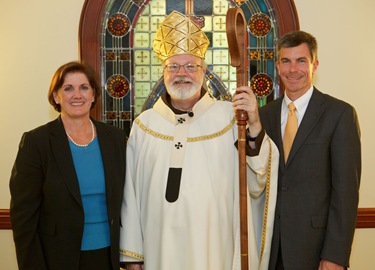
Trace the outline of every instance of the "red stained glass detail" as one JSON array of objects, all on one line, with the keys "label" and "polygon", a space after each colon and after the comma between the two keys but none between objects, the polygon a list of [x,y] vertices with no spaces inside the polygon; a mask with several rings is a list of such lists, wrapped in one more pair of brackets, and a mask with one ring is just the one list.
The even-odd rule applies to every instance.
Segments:
[{"label": "red stained glass detail", "polygon": [[129,91],[129,83],[125,76],[119,75],[114,75],[109,78],[108,79],[106,85],[106,89],[109,95],[114,98],[121,98],[125,96]]},{"label": "red stained glass detail", "polygon": [[269,95],[272,91],[273,87],[273,82],[269,75],[268,74],[260,73],[255,75],[251,78],[251,87],[254,92],[256,96],[261,97],[265,97]]},{"label": "red stained glass detail", "polygon": [[130,28],[130,24],[129,20],[126,15],[120,13],[116,13],[109,17],[107,25],[108,29],[108,30],[113,36],[117,36],[119,37],[123,36],[127,34]]},{"label": "red stained glass detail", "polygon": [[262,13],[256,13],[258,14],[254,14],[250,19],[249,27],[250,31],[254,36],[261,37],[265,36],[270,32],[271,28],[271,21],[269,17],[266,14]]}]

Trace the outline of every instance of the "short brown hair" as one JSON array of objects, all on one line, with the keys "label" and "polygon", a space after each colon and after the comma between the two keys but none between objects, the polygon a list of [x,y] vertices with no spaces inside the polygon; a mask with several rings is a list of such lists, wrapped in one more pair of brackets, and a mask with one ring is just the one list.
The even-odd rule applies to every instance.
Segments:
[{"label": "short brown hair", "polygon": [[94,107],[101,93],[101,88],[99,83],[97,79],[97,76],[94,70],[88,65],[82,62],[76,61],[71,62],[67,63],[58,68],[52,78],[48,93],[48,97],[49,103],[53,106],[56,111],[61,112],[61,105],[56,103],[54,99],[54,95],[62,86],[65,80],[65,76],[69,73],[73,73],[77,72],[85,74],[88,80],[90,85],[93,89],[94,93],[94,100],[91,105],[91,109]]},{"label": "short brown hair", "polygon": [[296,47],[304,43],[306,43],[309,49],[311,57],[312,62],[313,62],[318,59],[318,47],[317,42],[315,37],[308,33],[303,31],[297,30],[299,31],[296,31],[290,32],[280,37],[280,38],[277,43],[277,53],[279,58],[279,52],[281,48],[287,48]]}]

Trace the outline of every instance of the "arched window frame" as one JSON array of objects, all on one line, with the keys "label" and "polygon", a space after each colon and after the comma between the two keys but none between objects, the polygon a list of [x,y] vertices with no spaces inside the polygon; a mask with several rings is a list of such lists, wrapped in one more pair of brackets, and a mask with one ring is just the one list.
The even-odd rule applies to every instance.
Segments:
[{"label": "arched window frame", "polygon": [[[79,29],[79,49],[80,59],[93,67],[100,76],[101,74],[101,63],[100,48],[101,44],[100,42],[103,19],[105,8],[108,0],[86,0],[84,3],[81,15]],[[288,32],[299,29],[299,22],[296,8],[293,0],[269,0],[270,4],[273,8],[276,19],[277,26],[277,31],[280,36]],[[100,121],[102,117],[102,109],[101,104],[99,101],[91,112],[91,116]]]}]

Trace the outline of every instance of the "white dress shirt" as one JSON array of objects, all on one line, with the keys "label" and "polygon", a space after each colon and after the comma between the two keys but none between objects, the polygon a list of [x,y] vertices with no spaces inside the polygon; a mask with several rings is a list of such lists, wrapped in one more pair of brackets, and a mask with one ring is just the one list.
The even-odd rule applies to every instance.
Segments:
[{"label": "white dress shirt", "polygon": [[[299,126],[302,120],[305,113],[311,97],[313,92],[313,85],[305,94],[293,102],[296,108],[295,112],[297,117],[298,122],[298,126]],[[284,138],[284,133],[289,111],[288,106],[288,104],[292,102],[285,92],[284,97],[284,99],[282,104],[281,113],[281,130],[282,138]]]}]

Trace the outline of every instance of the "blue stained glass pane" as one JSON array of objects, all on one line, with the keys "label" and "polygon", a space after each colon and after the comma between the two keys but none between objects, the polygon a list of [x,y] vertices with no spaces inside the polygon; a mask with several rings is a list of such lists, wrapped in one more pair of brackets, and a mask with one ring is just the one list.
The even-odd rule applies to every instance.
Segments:
[{"label": "blue stained glass pane", "polygon": [[123,107],[125,108],[129,108],[131,104],[130,100],[130,96],[128,93],[127,97],[126,95],[124,99],[123,97]]},{"label": "blue stained glass pane", "polygon": [[257,40],[254,36],[250,35],[249,36],[250,42],[249,46],[253,48],[256,47],[257,47]]},{"label": "blue stained glass pane", "polygon": [[243,12],[247,22],[248,22],[248,21],[252,14],[250,10],[248,5],[243,4],[240,8],[241,8]]},{"label": "blue stained glass pane", "polygon": [[175,10],[181,13],[185,13],[185,0],[176,0],[174,1],[166,1],[166,14],[170,14],[173,10]]},{"label": "blue stained glass pane", "polygon": [[123,5],[123,1],[122,0],[118,1],[119,0],[115,1],[114,2],[111,8],[111,11],[118,12],[116,11],[120,10],[121,6]]},{"label": "blue stained glass pane", "polygon": [[275,71],[274,68],[274,61],[270,60],[268,60],[267,63],[267,75],[268,73],[271,77],[271,78],[275,77],[273,76]]},{"label": "blue stained glass pane", "polygon": [[265,3],[265,1],[260,0],[256,0],[257,3],[261,11],[262,12],[268,15],[268,9]]},{"label": "blue stained glass pane", "polygon": [[139,9],[139,7],[135,5],[133,5],[129,10],[128,15],[131,20],[132,22],[134,18],[134,17],[138,11]]},{"label": "blue stained glass pane", "polygon": [[272,30],[266,37],[267,41],[266,39],[267,44],[268,44],[272,45],[274,42],[274,33]]},{"label": "blue stained glass pane", "polygon": [[207,0],[205,1],[196,1],[194,7],[194,14],[198,15],[202,15],[211,16],[213,12],[212,5],[212,1],[207,1]]}]

